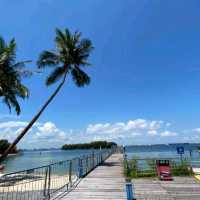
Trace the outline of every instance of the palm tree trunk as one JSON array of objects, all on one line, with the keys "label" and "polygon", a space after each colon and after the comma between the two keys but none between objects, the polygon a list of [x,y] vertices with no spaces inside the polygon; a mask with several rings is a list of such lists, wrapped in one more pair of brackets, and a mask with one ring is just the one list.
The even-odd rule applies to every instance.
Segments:
[{"label": "palm tree trunk", "polygon": [[0,156],[0,162],[1,162],[6,158],[9,153],[17,144],[23,137],[33,125],[37,120],[46,108],[54,98],[60,90],[64,84],[66,79],[67,72],[66,72],[62,81],[58,86],[54,92],[49,98],[39,111],[33,118],[29,123],[17,137],[4,153]]}]

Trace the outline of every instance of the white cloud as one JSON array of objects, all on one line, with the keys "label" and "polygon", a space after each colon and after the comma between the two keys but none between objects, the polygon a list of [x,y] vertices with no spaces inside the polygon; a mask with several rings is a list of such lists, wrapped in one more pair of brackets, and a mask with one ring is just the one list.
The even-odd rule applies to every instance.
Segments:
[{"label": "white cloud", "polygon": [[6,122],[1,122],[0,125],[0,129],[7,128],[13,128],[22,127],[27,125],[27,122],[21,121],[10,121]]},{"label": "white cloud", "polygon": [[179,135],[175,132],[169,131],[166,130],[166,131],[161,132],[160,135],[164,137],[175,136]]},{"label": "white cloud", "polygon": [[195,132],[200,133],[200,128],[196,128],[191,131]]},{"label": "white cloud", "polygon": [[93,133],[91,134],[98,133],[112,133],[129,132],[139,130],[156,130],[160,129],[162,125],[165,122],[161,121],[149,121],[142,119],[137,119],[135,120],[130,120],[127,122],[110,123],[100,124],[90,124],[86,130],[89,133]]},{"label": "white cloud", "polygon": [[[130,120],[123,122],[109,123],[105,123],[89,124],[85,129],[79,130],[74,129],[68,130],[62,130],[56,126],[53,122],[48,121],[44,123],[35,123],[29,132],[18,145],[21,148],[40,148],[59,147],[66,143],[82,143],[97,140],[103,140],[114,141],[120,144],[139,144],[162,143],[173,142],[174,138],[178,137],[178,133],[168,129],[170,123],[158,120],[134,119],[136,120]],[[13,141],[16,136],[21,132],[28,122],[24,121],[9,121],[7,122],[0,122],[0,139],[4,138],[10,140],[8,141]],[[181,141],[185,141],[183,137]],[[187,135],[183,135],[185,136],[185,140]]]},{"label": "white cloud", "polygon": [[149,130],[148,133],[149,135],[154,136],[158,134],[156,130]]},{"label": "white cloud", "polygon": [[44,132],[52,132],[57,130],[56,125],[54,123],[50,122],[47,122],[45,123],[40,126],[38,126],[39,131]]}]

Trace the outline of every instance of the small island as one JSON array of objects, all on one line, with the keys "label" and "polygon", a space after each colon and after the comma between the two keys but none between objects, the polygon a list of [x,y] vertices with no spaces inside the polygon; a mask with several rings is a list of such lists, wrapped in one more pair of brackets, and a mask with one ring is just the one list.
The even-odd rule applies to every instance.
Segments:
[{"label": "small island", "polygon": [[[10,142],[9,144],[8,140],[1,139],[0,142],[0,154],[4,153],[6,149],[10,146]],[[11,154],[15,154],[19,153],[19,149],[18,151],[17,147],[15,147],[8,153]]]},{"label": "small island", "polygon": [[62,146],[63,151],[64,150],[68,150],[83,149],[101,149],[99,148],[106,149],[114,147],[112,146],[117,146],[117,144],[113,142],[101,141],[96,141],[88,143],[70,144],[66,144]]}]

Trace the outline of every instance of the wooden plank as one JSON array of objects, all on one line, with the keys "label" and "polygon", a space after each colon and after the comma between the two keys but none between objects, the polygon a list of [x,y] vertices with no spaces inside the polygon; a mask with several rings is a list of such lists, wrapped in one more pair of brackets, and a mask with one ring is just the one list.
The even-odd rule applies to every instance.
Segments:
[{"label": "wooden plank", "polygon": [[123,174],[123,165],[122,167],[123,155],[121,154],[114,154],[109,158],[107,159],[103,165],[99,166],[96,168],[84,178],[80,181],[80,183],[76,186],[77,187],[67,194],[61,195],[63,196],[58,199],[63,200],[75,200],[79,199],[84,200],[89,200],[93,199],[98,200],[121,200],[126,199],[125,180]]},{"label": "wooden plank", "polygon": [[147,178],[135,179],[132,181],[134,186],[135,194],[137,200],[167,200],[181,199],[182,200],[195,200],[200,199],[200,185],[198,181],[193,177],[174,177],[174,181],[161,181],[156,178]]}]

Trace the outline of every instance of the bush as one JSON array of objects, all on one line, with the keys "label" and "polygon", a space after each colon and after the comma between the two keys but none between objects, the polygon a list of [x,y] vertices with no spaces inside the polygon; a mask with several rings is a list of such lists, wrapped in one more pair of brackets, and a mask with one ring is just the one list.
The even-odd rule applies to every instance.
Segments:
[{"label": "bush", "polygon": [[134,158],[128,161],[124,161],[124,173],[126,177],[130,178],[134,178],[149,177],[155,177],[156,175],[155,168],[152,166],[154,166],[154,162],[150,162],[149,160],[148,164],[149,164],[151,169],[147,170],[143,170],[143,171],[137,169],[137,160],[138,159]]},{"label": "bush", "polygon": [[[128,161],[125,161],[124,164],[124,170],[125,176],[131,179],[134,178],[151,177],[156,177],[157,175],[155,161],[153,160],[147,160],[148,166],[149,164],[150,169],[140,170],[137,169],[137,159],[132,159]],[[179,164],[178,165],[174,162],[171,163],[172,169],[172,175],[175,176],[189,176],[193,174],[189,166],[188,162],[184,161]]]},{"label": "bush", "polygon": [[193,174],[190,168],[189,169],[189,165],[188,162],[184,161],[182,162],[180,162],[182,163],[178,165],[174,165],[172,169],[172,174],[175,176],[189,176]]}]

